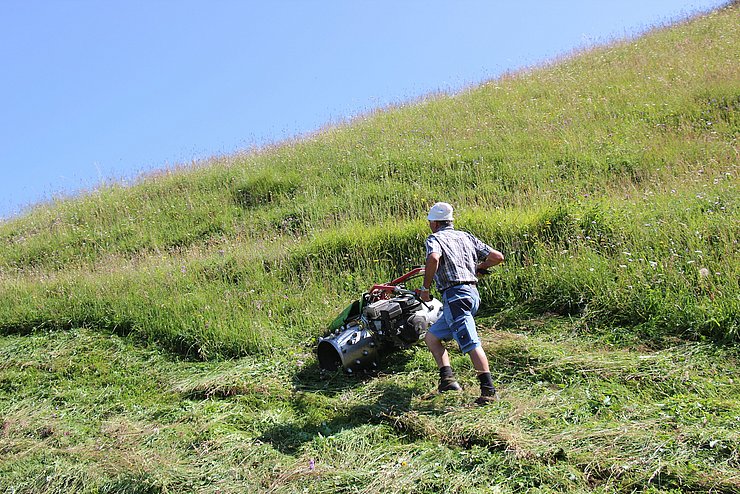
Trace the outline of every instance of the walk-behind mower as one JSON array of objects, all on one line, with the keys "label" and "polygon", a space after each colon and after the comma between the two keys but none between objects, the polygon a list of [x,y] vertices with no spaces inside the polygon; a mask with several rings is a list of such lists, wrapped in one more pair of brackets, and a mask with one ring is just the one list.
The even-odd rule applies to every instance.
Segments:
[{"label": "walk-behind mower", "polygon": [[429,327],[442,315],[442,302],[434,298],[429,302],[423,302],[414,291],[406,289],[404,283],[424,274],[424,267],[419,267],[394,280],[387,283],[375,285],[358,300],[349,305],[333,322],[330,326],[331,333],[324,337],[319,338],[317,348],[319,367],[325,370],[334,371],[342,367],[347,373],[372,372],[378,368],[380,356],[388,351],[410,347],[421,340]]}]

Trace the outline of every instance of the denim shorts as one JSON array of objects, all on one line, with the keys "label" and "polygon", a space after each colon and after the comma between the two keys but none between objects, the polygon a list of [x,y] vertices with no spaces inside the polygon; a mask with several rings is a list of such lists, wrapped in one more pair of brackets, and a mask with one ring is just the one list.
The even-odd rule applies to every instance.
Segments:
[{"label": "denim shorts", "polygon": [[442,295],[443,307],[443,314],[428,330],[439,339],[446,341],[454,339],[462,352],[466,354],[481,346],[473,316],[477,313],[480,302],[480,297],[476,285],[457,285],[444,290]]}]

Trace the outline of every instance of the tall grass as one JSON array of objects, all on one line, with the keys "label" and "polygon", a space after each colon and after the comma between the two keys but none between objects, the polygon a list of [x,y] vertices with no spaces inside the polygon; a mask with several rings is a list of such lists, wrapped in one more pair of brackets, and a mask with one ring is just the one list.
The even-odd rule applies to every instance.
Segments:
[{"label": "tall grass", "polygon": [[[375,280],[388,280],[423,260],[423,240],[428,232],[425,223],[418,221],[375,226],[352,223],[285,246],[267,240],[249,253],[225,244],[162,258],[155,255],[130,266],[83,268],[52,273],[7,277],[0,302],[1,329],[7,334],[46,328],[98,327],[158,341],[177,350],[203,357],[261,353],[321,334],[335,312]],[[738,273],[737,224],[731,212],[737,207],[734,193],[720,185],[696,197],[691,188],[663,197],[646,196],[636,201],[583,200],[577,205],[491,212],[481,209],[460,212],[458,226],[484,238],[505,253],[508,261],[480,286],[487,310],[529,315],[554,314],[584,317],[595,326],[630,326],[644,336],[674,336],[730,341],[738,340]]]}]

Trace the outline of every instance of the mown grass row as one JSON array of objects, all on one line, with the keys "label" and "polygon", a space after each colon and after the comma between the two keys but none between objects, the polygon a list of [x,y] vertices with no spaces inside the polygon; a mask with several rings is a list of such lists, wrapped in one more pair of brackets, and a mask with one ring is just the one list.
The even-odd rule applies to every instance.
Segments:
[{"label": "mown grass row", "polygon": [[0,340],[0,419],[0,475],[4,492],[84,493],[163,492],[389,492],[416,493],[475,492],[737,492],[739,463],[737,353],[714,345],[685,343],[659,350],[616,348],[602,339],[574,337],[578,324],[550,319],[544,327],[528,321],[526,335],[494,331],[484,324],[481,330],[503,400],[484,409],[467,407],[475,397],[475,376],[467,358],[453,352],[453,363],[466,390],[456,395],[432,396],[436,375],[430,354],[419,347],[395,354],[385,363],[392,372],[366,380],[337,375],[320,376],[311,353],[293,350],[272,356],[214,363],[187,362],[97,330],[79,330],[32,337],[9,336]]}]

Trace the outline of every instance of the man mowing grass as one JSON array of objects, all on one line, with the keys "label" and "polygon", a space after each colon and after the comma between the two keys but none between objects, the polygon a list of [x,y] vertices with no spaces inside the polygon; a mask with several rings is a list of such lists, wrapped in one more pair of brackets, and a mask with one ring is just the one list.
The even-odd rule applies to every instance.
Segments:
[{"label": "man mowing grass", "polygon": [[503,262],[504,255],[469,233],[455,230],[453,226],[453,208],[449,203],[439,202],[432,206],[428,215],[429,225],[432,233],[426,240],[426,260],[423,286],[419,290],[419,297],[426,302],[431,300],[429,290],[433,280],[442,298],[443,314],[429,329],[424,339],[439,368],[440,377],[439,392],[462,390],[454,376],[447,351],[442,342],[454,339],[462,352],[470,356],[480,384],[481,394],[475,404],[484,405],[495,399],[496,390],[493,384],[488,361],[477,334],[474,316],[479,309],[480,296],[476,286],[479,276],[487,273],[487,269]]}]

